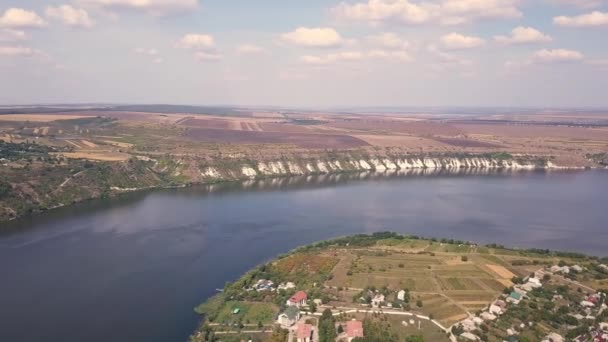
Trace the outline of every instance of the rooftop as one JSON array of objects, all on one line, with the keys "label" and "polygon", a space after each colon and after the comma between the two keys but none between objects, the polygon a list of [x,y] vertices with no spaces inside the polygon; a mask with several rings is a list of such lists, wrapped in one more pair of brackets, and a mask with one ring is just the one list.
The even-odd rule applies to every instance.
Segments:
[{"label": "rooftop", "polygon": [[292,302],[296,302],[296,303],[307,299],[307,294],[303,291],[297,291],[289,300]]},{"label": "rooftop", "polygon": [[362,321],[353,320],[351,321],[347,321],[346,326],[347,324],[346,332],[348,337],[363,337],[363,332]]},{"label": "rooftop", "polygon": [[311,336],[312,329],[312,325],[308,324],[299,323],[297,327],[297,338],[299,339],[310,338]]}]

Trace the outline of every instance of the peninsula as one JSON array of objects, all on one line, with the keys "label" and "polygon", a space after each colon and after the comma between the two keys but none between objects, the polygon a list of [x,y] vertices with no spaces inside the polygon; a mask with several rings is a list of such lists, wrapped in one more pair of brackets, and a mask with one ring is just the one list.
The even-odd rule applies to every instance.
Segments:
[{"label": "peninsula", "polygon": [[357,342],[426,341],[541,341],[591,340],[608,336],[608,312],[605,301],[608,284],[608,258],[591,257],[580,254],[531,249],[511,249],[496,245],[481,245],[463,241],[428,239],[387,232],[339,238],[299,248],[268,263],[259,266],[232,283],[227,284],[222,291],[194,309],[203,316],[201,325],[191,337],[191,342],[226,341],[353,341]]}]

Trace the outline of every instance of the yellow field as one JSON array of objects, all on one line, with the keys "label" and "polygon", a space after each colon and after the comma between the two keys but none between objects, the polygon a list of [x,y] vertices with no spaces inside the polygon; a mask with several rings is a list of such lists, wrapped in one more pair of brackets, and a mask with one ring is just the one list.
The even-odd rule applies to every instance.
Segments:
[{"label": "yellow field", "polygon": [[60,153],[63,157],[74,159],[82,159],[102,161],[124,161],[129,159],[130,155],[124,153],[114,152],[96,151],[88,152],[81,151],[77,152],[70,152]]},{"label": "yellow field", "polygon": [[7,115],[0,115],[0,121],[11,121],[22,122],[26,121],[35,122],[47,122],[59,120],[66,120],[86,118],[91,116],[71,115],[64,115],[42,114],[9,114]]}]

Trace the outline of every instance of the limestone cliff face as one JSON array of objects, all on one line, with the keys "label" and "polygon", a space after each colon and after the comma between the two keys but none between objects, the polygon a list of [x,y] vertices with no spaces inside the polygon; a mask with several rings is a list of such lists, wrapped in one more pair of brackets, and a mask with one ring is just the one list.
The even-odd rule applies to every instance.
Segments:
[{"label": "limestone cliff face", "polygon": [[448,170],[471,169],[527,169],[560,168],[548,161],[530,160],[500,159],[484,157],[371,157],[369,158],[343,158],[339,160],[322,159],[314,160],[283,160],[256,162],[244,162],[240,165],[227,168],[219,166],[210,165],[201,169],[201,176],[203,180],[212,181],[217,181],[235,179],[250,179],[260,177],[265,177],[350,172],[374,171],[379,172],[418,169],[444,169]]}]

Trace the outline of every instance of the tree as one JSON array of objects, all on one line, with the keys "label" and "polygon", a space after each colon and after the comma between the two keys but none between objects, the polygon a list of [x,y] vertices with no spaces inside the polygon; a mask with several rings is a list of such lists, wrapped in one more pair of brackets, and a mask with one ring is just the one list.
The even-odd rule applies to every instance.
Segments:
[{"label": "tree", "polygon": [[456,335],[457,336],[461,335],[464,331],[462,324],[456,324],[458,325],[453,325],[451,330],[452,334]]},{"label": "tree", "polygon": [[513,276],[515,277],[512,277],[511,281],[513,282],[511,283],[518,284],[522,284],[523,282],[523,278],[517,276]]},{"label": "tree", "polygon": [[411,335],[406,337],[405,342],[424,342],[424,340],[423,336],[419,335]]},{"label": "tree", "polygon": [[325,309],[322,314],[319,320],[318,328],[319,334],[319,342],[334,342],[337,335],[335,327],[335,320],[332,313],[330,309]]},{"label": "tree", "polygon": [[340,334],[344,332],[343,326],[340,324],[339,323],[337,331],[338,333],[339,334]]},{"label": "tree", "polygon": [[464,255],[461,257],[461,261],[466,262],[468,261],[468,256]]},{"label": "tree", "polygon": [[285,329],[277,328],[276,328],[271,335],[269,339],[269,342],[283,342],[287,340],[289,333],[289,331]]},{"label": "tree", "polygon": [[416,302],[417,307],[421,308],[422,306],[423,308],[423,303],[419,298]]}]

